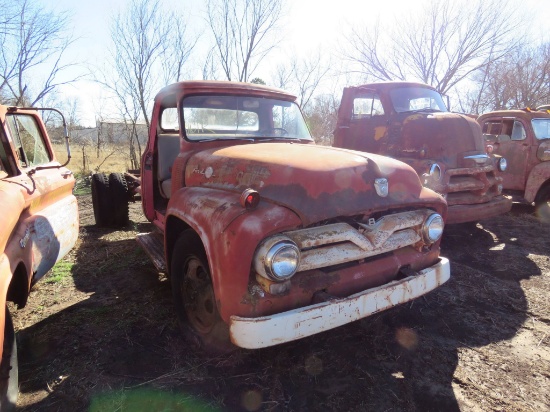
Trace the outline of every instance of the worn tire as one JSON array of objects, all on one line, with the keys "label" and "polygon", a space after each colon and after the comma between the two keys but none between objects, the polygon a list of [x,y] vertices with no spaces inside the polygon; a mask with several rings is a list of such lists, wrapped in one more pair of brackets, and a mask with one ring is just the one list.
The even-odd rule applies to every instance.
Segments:
[{"label": "worn tire", "polygon": [[128,189],[127,181],[122,173],[111,173],[109,176],[109,189],[111,196],[113,206],[112,213],[112,224],[117,227],[121,227],[126,226],[129,222],[129,212]]},{"label": "worn tire", "polygon": [[0,411],[11,411],[15,410],[16,403],[18,395],[18,371],[17,348],[16,340],[12,320],[7,307],[5,307],[5,314],[4,341],[2,356],[0,363]]},{"label": "worn tire", "polygon": [[206,255],[200,237],[190,229],[181,234],[176,243],[172,254],[171,271],[171,277],[173,297],[178,318],[184,335],[207,352],[216,353],[225,353],[237,348],[229,340],[229,327],[222,319],[217,308]]},{"label": "worn tire", "polygon": [[535,202],[536,213],[540,220],[545,223],[550,223],[550,185],[548,185],[542,188],[541,188],[536,197]]},{"label": "worn tire", "polygon": [[109,180],[105,174],[101,173],[92,174],[91,184],[92,200],[95,220],[97,226],[109,226],[113,223],[112,204],[112,200],[109,188]]}]

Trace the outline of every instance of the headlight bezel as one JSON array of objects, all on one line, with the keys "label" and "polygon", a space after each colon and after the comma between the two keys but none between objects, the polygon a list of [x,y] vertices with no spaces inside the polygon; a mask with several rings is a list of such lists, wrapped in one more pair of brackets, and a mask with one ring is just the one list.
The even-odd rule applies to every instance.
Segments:
[{"label": "headlight bezel", "polygon": [[[261,276],[267,279],[277,282],[282,282],[286,281],[294,276],[299,268],[301,255],[300,250],[296,243],[286,236],[281,235],[277,235],[268,239],[264,240],[258,248],[254,260],[255,271]],[[278,263],[277,258],[286,251],[294,252],[295,257],[290,259],[295,261],[291,264],[292,270],[282,273],[277,268]]]},{"label": "headlight bezel", "polygon": [[[441,239],[444,229],[445,224],[443,219],[441,215],[437,213],[432,213],[427,217],[422,226],[422,237],[425,243],[430,244],[435,243]],[[432,230],[439,230],[430,226],[434,224],[440,224],[441,226],[439,232],[436,236],[432,236],[430,232]]]},{"label": "headlight bezel", "polygon": [[441,168],[438,163],[433,163],[430,167],[429,172],[429,176],[438,181],[441,180],[442,174],[442,172]]}]

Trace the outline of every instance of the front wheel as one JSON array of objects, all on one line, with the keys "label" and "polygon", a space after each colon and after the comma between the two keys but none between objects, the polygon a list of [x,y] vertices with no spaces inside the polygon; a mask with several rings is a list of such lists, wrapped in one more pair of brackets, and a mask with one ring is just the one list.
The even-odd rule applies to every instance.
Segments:
[{"label": "front wheel", "polygon": [[11,411],[15,410],[16,403],[18,395],[18,371],[17,348],[15,333],[11,317],[8,309],[6,306],[5,313],[4,339],[2,357],[0,363],[0,411]]},{"label": "front wheel", "polygon": [[171,279],[173,296],[177,313],[182,329],[186,335],[191,335],[194,341],[202,345],[207,351],[220,352],[226,352],[236,348],[230,343],[228,326],[221,318],[217,306],[206,256],[200,237],[194,231],[188,230],[181,234],[174,247],[171,269]]}]

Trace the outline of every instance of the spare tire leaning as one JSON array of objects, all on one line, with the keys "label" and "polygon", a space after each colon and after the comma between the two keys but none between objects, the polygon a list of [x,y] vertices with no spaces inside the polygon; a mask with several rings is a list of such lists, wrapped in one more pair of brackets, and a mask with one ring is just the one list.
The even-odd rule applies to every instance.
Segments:
[{"label": "spare tire leaning", "polygon": [[104,173],[97,173],[92,175],[91,184],[92,200],[95,220],[97,226],[103,227],[113,225],[112,203],[113,204],[110,191],[109,190],[109,180]]},{"label": "spare tire leaning", "polygon": [[118,227],[126,226],[129,222],[129,211],[128,188],[127,181],[122,173],[111,173],[109,176],[109,189],[112,201],[112,222],[113,226]]}]

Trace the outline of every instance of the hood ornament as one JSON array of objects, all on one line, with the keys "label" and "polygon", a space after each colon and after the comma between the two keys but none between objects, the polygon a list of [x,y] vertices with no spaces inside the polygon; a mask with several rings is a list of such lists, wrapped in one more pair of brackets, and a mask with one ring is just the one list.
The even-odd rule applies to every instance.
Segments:
[{"label": "hood ornament", "polygon": [[377,194],[381,197],[387,197],[389,192],[388,184],[388,180],[385,178],[377,178],[374,183],[375,189]]}]

